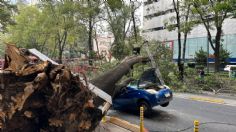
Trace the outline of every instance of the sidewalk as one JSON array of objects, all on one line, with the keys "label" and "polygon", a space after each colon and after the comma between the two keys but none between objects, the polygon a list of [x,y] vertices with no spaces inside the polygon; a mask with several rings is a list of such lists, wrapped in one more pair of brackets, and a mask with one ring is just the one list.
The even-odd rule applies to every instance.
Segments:
[{"label": "sidewalk", "polygon": [[140,127],[138,125],[132,124],[126,121],[119,118],[110,116],[106,116],[104,120],[100,122],[100,123],[97,127],[94,132],[138,132],[140,131]]},{"label": "sidewalk", "polygon": [[211,94],[210,96],[208,95],[190,94],[192,93],[174,93],[174,97],[182,98],[187,99],[198,101],[200,101],[212,103],[227,105],[232,106],[236,106],[236,99],[231,99],[227,98],[219,97],[214,96],[214,98]]},{"label": "sidewalk", "polygon": [[100,123],[97,127],[94,132],[133,132],[131,131],[126,129],[111,123],[107,122],[108,123]]}]

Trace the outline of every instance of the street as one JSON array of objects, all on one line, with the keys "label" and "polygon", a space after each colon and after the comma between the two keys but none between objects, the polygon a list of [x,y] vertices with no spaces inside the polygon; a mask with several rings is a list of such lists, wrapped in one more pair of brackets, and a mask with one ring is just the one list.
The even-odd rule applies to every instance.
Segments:
[{"label": "street", "polygon": [[[144,119],[144,123],[145,127],[150,131],[155,131],[160,132],[158,131],[167,132],[179,131],[192,132],[193,130],[193,124],[194,120],[199,120],[200,124],[203,123],[199,128],[200,132],[236,132],[236,106],[228,106],[228,105],[212,103],[192,100],[176,97],[175,96],[173,100],[168,107],[154,107],[152,116]],[[139,116],[134,114],[131,112],[122,112],[114,110],[110,110],[109,113],[110,116],[115,116],[128,121],[135,124],[139,125]]]}]

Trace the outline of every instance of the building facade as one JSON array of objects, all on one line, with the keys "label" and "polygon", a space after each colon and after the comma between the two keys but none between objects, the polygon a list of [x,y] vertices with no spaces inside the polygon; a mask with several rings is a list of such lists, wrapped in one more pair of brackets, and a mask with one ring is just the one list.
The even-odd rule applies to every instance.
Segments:
[{"label": "building facade", "polygon": [[[170,44],[173,48],[173,58],[176,59],[177,57],[178,48],[177,35],[177,31],[168,31],[165,26],[165,23],[170,20],[171,17],[175,16],[175,12],[173,8],[173,5],[172,0],[144,0],[143,15],[143,35],[146,39],[151,40],[157,40],[167,43],[165,44]],[[186,47],[186,59],[193,59],[195,56],[195,52],[200,50],[201,48],[206,51],[208,46],[207,33],[205,28],[203,25],[199,25],[195,27],[194,27],[192,31],[188,34],[188,37]],[[226,49],[231,53],[229,62],[232,63],[236,63],[236,19],[226,19],[223,24],[223,31],[222,42],[224,49]],[[210,45],[209,47],[209,54],[213,54],[214,53]],[[216,34],[216,31],[212,30],[212,35]]]},{"label": "building facade", "polygon": [[111,46],[114,40],[114,37],[111,35],[105,35],[101,36],[101,35],[93,39],[93,49],[94,51],[99,53],[101,55],[105,57],[107,61],[110,61],[112,58],[110,48],[111,50]]}]

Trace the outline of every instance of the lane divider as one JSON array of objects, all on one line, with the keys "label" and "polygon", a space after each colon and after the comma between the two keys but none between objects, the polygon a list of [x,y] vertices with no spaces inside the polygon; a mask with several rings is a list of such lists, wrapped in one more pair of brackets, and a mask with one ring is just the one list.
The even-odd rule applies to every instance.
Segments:
[{"label": "lane divider", "polygon": [[195,100],[196,101],[200,101],[214,103],[221,104],[225,104],[225,101],[222,99],[206,98],[207,97],[190,97],[187,99]]}]

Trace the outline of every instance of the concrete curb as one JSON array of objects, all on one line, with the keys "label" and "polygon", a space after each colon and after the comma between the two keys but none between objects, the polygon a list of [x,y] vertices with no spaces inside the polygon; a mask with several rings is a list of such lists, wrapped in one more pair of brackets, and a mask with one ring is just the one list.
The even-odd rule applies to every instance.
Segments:
[{"label": "concrete curb", "polygon": [[216,99],[204,97],[189,97],[189,99],[198,101],[202,101],[207,102],[221,104],[225,104],[225,101],[222,99]]},{"label": "concrete curb", "polygon": [[236,100],[231,99],[227,99],[215,97],[211,97],[203,95],[197,95],[189,93],[175,93],[174,96],[175,97],[186,99],[197,101],[207,102],[210,103],[219,104],[231,106],[236,106]]},{"label": "concrete curb", "polygon": [[129,122],[116,117],[114,117],[106,116],[105,119],[106,117],[106,122],[109,122],[116,125],[131,131],[134,132],[139,132],[140,131],[140,127],[137,125],[129,123]]}]

